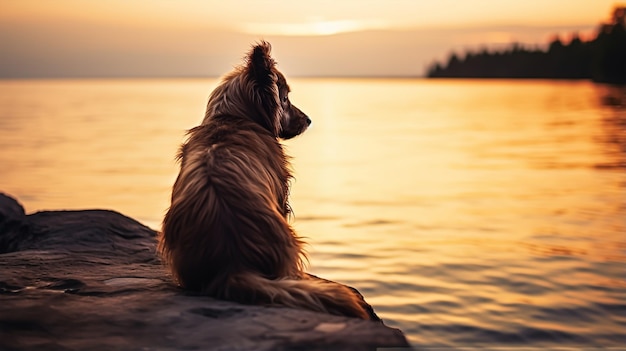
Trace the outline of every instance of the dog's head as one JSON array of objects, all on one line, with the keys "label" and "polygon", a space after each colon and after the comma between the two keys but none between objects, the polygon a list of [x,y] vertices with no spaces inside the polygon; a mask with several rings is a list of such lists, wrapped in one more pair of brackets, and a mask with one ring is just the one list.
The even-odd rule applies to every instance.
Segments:
[{"label": "dog's head", "polygon": [[306,130],[312,121],[304,113],[292,104],[289,99],[289,93],[290,89],[283,74],[277,69],[276,64],[270,53],[271,47],[269,43],[263,41],[255,45],[247,55],[244,64],[226,76],[222,82],[213,92],[210,96],[205,117],[205,121],[219,115],[227,115],[244,116],[253,120],[269,131],[274,137],[288,139],[297,136]]},{"label": "dog's head", "polygon": [[243,74],[250,79],[252,88],[251,95],[252,101],[263,112],[256,116],[258,122],[269,130],[277,137],[284,139],[292,138],[304,132],[312,121],[299,109],[290,103],[289,96],[290,89],[285,77],[276,67],[276,63],[271,56],[271,45],[266,42],[261,42],[253,47],[248,55]]}]

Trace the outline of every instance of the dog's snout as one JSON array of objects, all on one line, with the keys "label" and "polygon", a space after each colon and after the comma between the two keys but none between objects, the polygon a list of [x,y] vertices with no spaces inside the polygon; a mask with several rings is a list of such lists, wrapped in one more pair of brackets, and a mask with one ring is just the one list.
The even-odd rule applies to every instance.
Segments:
[{"label": "dog's snout", "polygon": [[312,121],[308,116],[306,119],[307,125],[311,125]]}]

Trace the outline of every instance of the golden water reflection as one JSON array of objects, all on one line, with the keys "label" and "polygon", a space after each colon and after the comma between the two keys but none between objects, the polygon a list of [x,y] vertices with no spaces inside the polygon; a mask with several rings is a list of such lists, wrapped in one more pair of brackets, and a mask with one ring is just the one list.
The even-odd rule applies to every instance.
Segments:
[{"label": "golden water reflection", "polygon": [[[314,125],[302,136],[285,143],[296,171],[290,199],[295,213],[294,228],[308,239],[312,273],[356,286],[389,324],[403,329],[414,344],[460,345],[464,342],[514,342],[533,340],[610,345],[623,334],[626,266],[626,113],[623,90],[579,82],[523,81],[472,81],[292,79],[292,101],[311,117]],[[27,210],[105,208],[114,209],[157,228],[168,204],[169,192],[178,171],[173,158],[186,130],[201,122],[207,97],[217,80],[100,80],[0,81],[0,190],[18,197]]]}]

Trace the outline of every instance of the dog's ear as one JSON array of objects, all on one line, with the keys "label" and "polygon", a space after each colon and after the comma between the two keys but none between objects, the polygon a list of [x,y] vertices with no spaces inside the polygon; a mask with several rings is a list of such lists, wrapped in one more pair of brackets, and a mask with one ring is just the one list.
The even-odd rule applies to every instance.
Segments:
[{"label": "dog's ear", "polygon": [[249,71],[256,82],[263,86],[268,86],[274,83],[275,78],[274,71],[276,63],[271,56],[271,46],[268,42],[262,41],[254,46],[249,55],[247,61]]},{"label": "dog's ear", "polygon": [[252,118],[271,132],[274,136],[278,136],[280,128],[280,109],[281,109],[277,84],[277,76],[276,63],[270,54],[271,50],[271,46],[268,42],[262,41],[253,47],[248,55],[245,70],[251,84],[249,92],[251,93],[250,98],[258,112]]}]

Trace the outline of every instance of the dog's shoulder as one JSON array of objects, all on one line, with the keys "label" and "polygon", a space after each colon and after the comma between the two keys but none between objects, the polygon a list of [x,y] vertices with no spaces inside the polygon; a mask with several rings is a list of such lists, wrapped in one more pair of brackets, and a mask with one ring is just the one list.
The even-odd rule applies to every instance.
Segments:
[{"label": "dog's shoulder", "polygon": [[204,123],[190,130],[189,134],[210,142],[212,141],[216,142],[228,140],[243,135],[260,139],[275,140],[276,138],[264,128],[250,119],[233,115],[218,115],[211,118],[205,119]]},{"label": "dog's shoulder", "polygon": [[189,129],[187,141],[182,145],[180,157],[184,157],[186,153],[210,149],[217,151],[218,149],[230,151],[228,153],[237,152],[244,152],[250,157],[265,158],[269,156],[281,159],[285,157],[283,151],[282,147],[276,137],[274,136],[264,128],[249,119],[228,115],[220,115],[208,119],[202,124],[190,130]]}]

